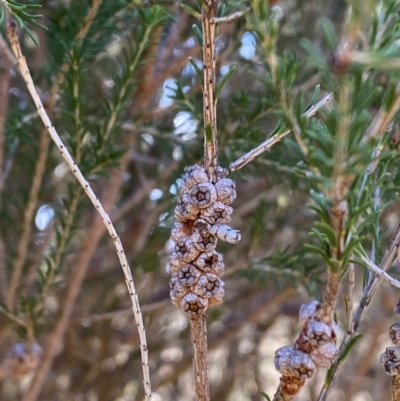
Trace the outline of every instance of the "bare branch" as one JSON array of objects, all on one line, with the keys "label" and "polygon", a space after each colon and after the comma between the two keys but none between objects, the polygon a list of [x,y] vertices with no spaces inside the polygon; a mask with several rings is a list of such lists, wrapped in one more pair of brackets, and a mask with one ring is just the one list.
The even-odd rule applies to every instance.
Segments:
[{"label": "bare branch", "polygon": [[251,10],[250,6],[249,8],[248,6],[246,9],[238,11],[224,17],[216,17],[212,19],[212,21],[213,23],[230,22],[240,18],[241,17]]},{"label": "bare branch", "polygon": [[400,281],[399,281],[391,276],[380,268],[370,259],[360,254],[357,255],[363,263],[377,275],[379,276],[383,279],[387,281],[394,286],[398,288],[400,288]]},{"label": "bare branch", "polygon": [[203,101],[204,123],[204,165],[211,182],[215,181],[215,173],[218,163],[217,121],[216,108],[215,88],[216,78],[216,52],[215,48],[216,30],[216,25],[212,20],[215,18],[219,0],[209,0],[203,7],[202,21],[203,41]]},{"label": "bare branch", "polygon": [[[381,274],[373,274],[364,290],[361,300],[353,318],[352,330],[346,334],[341,344],[339,354],[341,354],[347,347],[350,341],[354,338],[357,333],[360,323],[364,317],[367,310],[371,303],[372,299],[384,278]],[[389,243],[388,248],[383,258],[379,268],[381,272],[386,272],[392,264],[397,255],[400,242],[400,225],[399,225]],[[340,372],[343,365],[344,360],[338,360],[332,367],[332,378],[330,382],[325,384],[319,396],[318,401],[324,401],[333,385]]]},{"label": "bare branch", "polygon": [[[292,131],[289,129],[287,129],[282,132],[280,132],[269,138],[263,142],[258,146],[239,158],[235,161],[230,163],[228,171],[231,173],[237,171],[253,160],[258,156],[264,152],[269,149],[275,144],[279,142],[287,135]],[[318,110],[325,106],[332,101],[333,97],[333,93],[330,93],[324,97],[324,98],[314,105],[309,108],[303,115],[306,119],[310,118],[316,114]]]},{"label": "bare branch", "polygon": [[132,303],[132,308],[138,328],[141,346],[142,361],[146,399],[151,400],[151,389],[148,362],[148,354],[146,337],[139,303],[130,268],[120,239],[108,215],[90,185],[86,180],[56,131],[45,110],[39,96],[36,91],[26,60],[21,51],[16,30],[16,23],[9,24],[8,34],[12,49],[17,58],[21,74],[25,80],[28,89],[33,99],[42,120],[52,139],[60,151],[62,156],[66,162],[98,212],[114,243],[119,260],[124,273],[126,282]]}]

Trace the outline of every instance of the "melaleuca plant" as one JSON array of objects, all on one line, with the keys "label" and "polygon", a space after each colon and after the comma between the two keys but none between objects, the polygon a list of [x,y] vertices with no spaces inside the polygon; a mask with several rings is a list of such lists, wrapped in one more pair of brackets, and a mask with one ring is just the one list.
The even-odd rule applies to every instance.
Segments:
[{"label": "melaleuca plant", "polygon": [[[392,324],[389,332],[392,343],[384,352],[378,347],[384,321],[369,323],[370,316],[390,315],[384,304],[370,305],[383,278],[397,288],[400,282],[388,272],[396,256],[400,238],[396,208],[399,187],[398,158],[399,64],[399,5],[393,0],[322,4],[300,1],[140,1],[20,2],[0,1],[0,93],[5,100],[0,108],[0,249],[1,399],[29,401],[63,399],[180,399],[256,399],[260,392],[266,399],[290,400],[297,395],[320,400],[335,399],[335,382],[348,400],[357,394],[357,380],[348,385],[345,377],[363,377],[364,354],[357,351],[367,343],[392,379],[392,400],[399,396],[398,323]],[[310,396],[304,383],[320,369],[328,369],[325,380],[316,381]],[[190,342],[193,348],[194,384],[183,374],[191,367]],[[373,379],[359,386],[372,394]],[[276,367],[279,377],[264,369],[266,365]],[[122,285],[121,266],[127,286]]]}]

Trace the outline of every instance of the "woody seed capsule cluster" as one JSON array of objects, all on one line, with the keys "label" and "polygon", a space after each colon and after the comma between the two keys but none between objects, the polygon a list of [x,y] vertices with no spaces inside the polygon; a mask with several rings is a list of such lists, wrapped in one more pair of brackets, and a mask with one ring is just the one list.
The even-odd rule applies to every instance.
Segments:
[{"label": "woody seed capsule cluster", "polygon": [[174,213],[176,219],[171,232],[171,238],[173,245],[170,251],[167,269],[172,275],[170,282],[170,296],[173,303],[187,313],[193,316],[204,314],[209,307],[221,303],[224,295],[224,283],[220,278],[224,271],[223,255],[215,251],[218,239],[234,244],[240,242],[240,232],[229,227],[233,210],[229,205],[236,199],[235,183],[229,178],[220,178],[214,183],[209,182],[206,171],[202,166],[194,165],[185,169],[180,188],[180,194]]},{"label": "woody seed capsule cluster", "polygon": [[15,343],[8,352],[0,364],[0,379],[7,378],[21,378],[35,371],[40,363],[43,352],[41,346],[37,343],[28,344],[26,343]]},{"label": "woody seed capsule cluster", "polygon": [[[390,346],[386,348],[385,352],[381,355],[380,360],[381,365],[385,371],[385,373],[391,376],[395,379],[397,386],[400,384],[398,382],[400,379],[400,322],[396,322],[390,327],[389,331],[389,335],[391,340],[395,346]],[[395,309],[395,313],[400,316],[400,298],[396,305]]]},{"label": "woody seed capsule cluster", "polygon": [[300,307],[299,319],[302,329],[296,341],[294,346],[286,346],[281,348],[276,351],[274,360],[276,369],[282,374],[281,383],[290,384],[294,387],[298,388],[302,386],[307,378],[312,377],[318,367],[329,368],[339,352],[336,344],[336,340],[339,333],[338,327],[334,321],[330,324],[323,323],[319,320],[317,312],[320,306],[319,302],[313,301]]}]

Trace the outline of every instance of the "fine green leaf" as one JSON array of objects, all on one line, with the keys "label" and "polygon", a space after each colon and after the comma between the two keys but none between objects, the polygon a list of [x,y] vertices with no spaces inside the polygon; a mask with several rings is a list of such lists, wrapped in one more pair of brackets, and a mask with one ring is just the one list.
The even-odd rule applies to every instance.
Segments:
[{"label": "fine green leaf", "polygon": [[233,74],[236,70],[236,66],[231,66],[228,71],[222,78],[222,79],[218,85],[216,91],[216,102],[225,84]]}]

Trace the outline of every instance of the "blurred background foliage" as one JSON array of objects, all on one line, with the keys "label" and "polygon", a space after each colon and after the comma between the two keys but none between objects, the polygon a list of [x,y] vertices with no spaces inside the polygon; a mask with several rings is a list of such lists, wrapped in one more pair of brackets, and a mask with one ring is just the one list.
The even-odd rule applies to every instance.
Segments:
[{"label": "blurred background foliage", "polygon": [[[297,122],[309,152],[306,156],[292,134],[230,177],[236,179],[238,198],[235,202],[232,226],[242,231],[242,242],[236,246],[220,244],[218,250],[225,255],[226,302],[209,312],[210,379],[212,400],[262,400],[261,390],[273,395],[279,377],[272,364],[276,348],[291,343],[298,330],[297,315],[300,303],[320,295],[326,269],[324,258],[331,244],[320,222],[329,207],[322,191],[329,186],[334,164],[335,131],[341,117],[340,105],[322,111],[309,122],[300,115],[328,92],[347,87],[352,117],[346,169],[354,177],[348,193],[349,231],[354,226],[368,252],[372,249],[378,262],[398,223],[399,161],[396,157],[400,135],[396,119],[381,141],[380,166],[364,181],[375,144],[362,144],[361,137],[383,103],[390,109],[399,75],[386,59],[397,60],[391,46],[398,38],[398,30],[380,31],[382,24],[395,28],[399,13],[391,1],[383,1],[384,18],[375,22],[371,16],[378,2],[365,2],[365,10],[355,14],[367,34],[363,39],[371,54],[368,65],[337,66],[333,56],[340,39],[348,5],[345,1],[281,0],[273,5],[274,17],[250,11],[246,17],[219,25],[217,74],[220,81],[234,65],[237,69],[223,87],[218,100],[219,163],[224,167],[276,132]],[[48,30],[28,24],[21,32],[22,45],[40,94],[57,129],[109,211],[123,242],[139,293],[147,332],[154,400],[193,400],[193,391],[188,323],[186,316],[171,305],[166,271],[167,249],[179,179],[185,166],[202,162],[202,89],[193,64],[202,67],[200,50],[193,25],[200,23],[173,1],[83,0],[79,1],[41,0],[40,21]],[[141,364],[137,333],[123,276],[111,241],[97,221],[92,206],[47,137],[6,44],[4,29],[0,46],[0,185],[1,193],[0,216],[0,360],[16,343],[36,341],[46,350],[74,285],[78,294],[71,306],[68,324],[38,399],[42,401],[124,401],[143,400]],[[352,350],[330,400],[372,401],[390,393],[389,382],[379,367],[379,355],[388,341],[387,329],[394,320],[392,309],[396,301],[396,290],[384,284],[360,329],[364,336]],[[30,388],[34,375],[3,370],[0,383],[0,400],[20,400]],[[319,372],[297,399],[316,400],[326,372]],[[356,270],[356,301],[362,292],[365,270]],[[245,1],[226,1],[226,13],[247,7]],[[269,67],[267,54],[279,54],[276,75]],[[339,299],[338,322],[343,329],[346,323],[343,302]],[[197,11],[197,1],[184,1]],[[82,281],[73,279],[82,271]],[[261,1],[252,2],[261,10]]]}]

